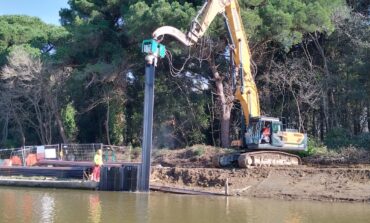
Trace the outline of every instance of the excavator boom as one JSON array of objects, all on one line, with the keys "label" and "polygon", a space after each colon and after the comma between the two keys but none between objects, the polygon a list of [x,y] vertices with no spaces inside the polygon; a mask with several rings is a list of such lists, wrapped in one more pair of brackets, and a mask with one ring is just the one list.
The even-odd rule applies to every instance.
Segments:
[{"label": "excavator boom", "polygon": [[[305,150],[307,146],[307,135],[296,131],[284,131],[280,120],[276,118],[262,117],[261,115],[258,92],[251,70],[251,55],[247,38],[240,13],[240,8],[237,0],[208,0],[203,6],[193,20],[188,32],[184,33],[174,27],[168,26],[164,26],[157,29],[153,32],[153,39],[159,42],[167,35],[172,36],[186,46],[190,47],[196,44],[200,38],[204,36],[211,23],[217,15],[223,15],[225,20],[232,44],[229,46],[232,54],[232,63],[234,67],[234,77],[239,79],[235,93],[235,97],[241,104],[245,121],[247,128],[242,131],[242,138],[238,143],[252,152],[224,155],[218,156],[213,159],[215,166],[225,166],[231,163],[239,163],[239,166],[243,167],[263,165],[296,165],[300,163],[299,157],[282,151],[298,151]],[[271,133],[269,136],[264,136],[261,131],[267,127]]]},{"label": "excavator boom", "polygon": [[224,14],[228,26],[229,32],[233,45],[231,46],[234,60],[234,65],[238,72],[238,76],[240,80],[240,85],[235,92],[235,96],[242,106],[244,116],[246,124],[248,125],[250,117],[260,117],[260,108],[257,88],[253,78],[250,65],[251,55],[247,39],[240,14],[239,6],[236,0],[207,0],[191,24],[190,30],[185,34],[176,28],[169,26],[164,26],[155,30],[152,35],[154,39],[158,40],[164,36],[169,35],[175,38],[188,47],[197,43],[200,38],[203,37],[210,24],[218,14]]}]

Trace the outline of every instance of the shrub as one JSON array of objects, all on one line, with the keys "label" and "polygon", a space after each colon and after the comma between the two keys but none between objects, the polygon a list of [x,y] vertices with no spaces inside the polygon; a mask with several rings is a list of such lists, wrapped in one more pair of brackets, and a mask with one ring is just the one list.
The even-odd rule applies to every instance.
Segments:
[{"label": "shrub", "polygon": [[328,132],[325,139],[324,140],[325,145],[329,148],[336,149],[343,147],[346,147],[353,143],[349,131],[343,128],[334,128]]},{"label": "shrub", "polygon": [[370,150],[370,133],[363,133],[355,137],[353,144],[360,148],[367,149],[365,150]]},{"label": "shrub", "polygon": [[200,156],[204,154],[204,149],[200,148],[197,148],[193,150],[194,157],[195,156]]},{"label": "shrub", "polygon": [[300,156],[309,156],[319,154],[324,154],[328,153],[327,147],[320,141],[318,139],[312,138],[308,138],[307,151],[299,153]]}]

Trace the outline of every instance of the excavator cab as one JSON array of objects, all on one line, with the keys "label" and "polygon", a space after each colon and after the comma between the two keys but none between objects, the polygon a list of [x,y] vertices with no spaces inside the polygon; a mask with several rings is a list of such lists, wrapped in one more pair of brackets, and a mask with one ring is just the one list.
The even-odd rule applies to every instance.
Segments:
[{"label": "excavator cab", "polygon": [[273,135],[277,134],[281,131],[282,125],[282,124],[278,119],[272,118],[263,117],[259,117],[257,118],[251,118],[250,121],[249,126],[247,126],[244,136],[244,145],[249,149],[256,149],[262,146],[262,145],[269,146],[273,144],[282,144],[277,142],[276,138],[275,141]]},{"label": "excavator cab", "polygon": [[283,125],[281,121],[277,118],[267,117],[257,117],[255,118],[251,118],[249,124],[245,130],[243,142],[243,147],[249,150],[288,150],[296,151],[305,150],[307,142],[307,138],[306,134],[300,133],[297,130],[293,131],[291,129],[287,130],[283,129]]}]

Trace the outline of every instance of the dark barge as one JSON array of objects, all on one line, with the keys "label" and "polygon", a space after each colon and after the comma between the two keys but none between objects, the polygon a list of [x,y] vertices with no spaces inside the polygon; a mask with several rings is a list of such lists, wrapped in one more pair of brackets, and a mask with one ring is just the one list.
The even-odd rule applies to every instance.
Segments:
[{"label": "dark barge", "polygon": [[138,188],[138,180],[141,163],[121,163],[115,162],[104,164],[101,169],[101,178],[99,183],[90,180],[90,175],[94,166],[93,162],[60,161],[56,160],[43,160],[37,163],[37,166],[0,166],[0,185],[7,186],[21,186],[40,187],[63,188],[88,189],[94,189],[108,191],[136,191]]}]

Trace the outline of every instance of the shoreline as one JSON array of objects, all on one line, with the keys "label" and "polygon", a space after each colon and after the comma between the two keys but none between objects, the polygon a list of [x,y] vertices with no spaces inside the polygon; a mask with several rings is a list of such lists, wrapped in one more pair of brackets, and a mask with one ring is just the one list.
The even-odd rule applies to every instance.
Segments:
[{"label": "shoreline", "polygon": [[161,167],[152,167],[151,184],[155,185],[180,189],[202,191],[209,193],[225,193],[225,184],[227,178],[230,196],[241,196],[257,198],[269,198],[287,200],[308,200],[319,201],[342,202],[355,202],[370,203],[370,167],[363,168],[349,167],[330,167],[322,168],[306,166],[300,166],[296,167],[262,167],[250,169],[226,169],[204,168]]},{"label": "shoreline", "polygon": [[[334,202],[347,202],[370,203],[370,166],[334,167],[325,167],[303,166],[285,167],[260,167],[249,169],[237,169],[233,168],[227,169],[192,167],[162,167],[152,166],[150,185],[152,191],[157,191],[182,194],[204,195],[217,196],[238,196],[254,198],[264,198],[284,200],[304,200]],[[0,186],[17,186],[61,188],[82,189],[94,189],[98,186],[88,181],[65,179],[60,179],[45,177],[26,177],[22,176],[6,177],[2,176],[0,179]],[[228,181],[227,194],[225,189],[226,183]]]}]

